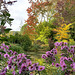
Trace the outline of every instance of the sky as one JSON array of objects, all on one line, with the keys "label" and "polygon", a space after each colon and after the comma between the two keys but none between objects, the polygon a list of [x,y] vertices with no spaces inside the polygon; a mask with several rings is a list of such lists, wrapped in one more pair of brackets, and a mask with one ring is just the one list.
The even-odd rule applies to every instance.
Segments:
[{"label": "sky", "polygon": [[[17,0],[17,2],[10,6],[10,5],[6,7],[8,8],[9,12],[11,14],[11,18],[15,19],[12,21],[12,26],[10,27],[10,25],[7,24],[5,25],[7,28],[11,28],[12,29],[12,31],[20,31],[20,28],[25,24],[25,20],[27,20],[28,16],[27,16],[27,12],[26,9],[31,5],[28,3],[28,0]],[[10,0],[10,1],[14,1],[14,0]],[[8,0],[9,1],[9,0]]]}]

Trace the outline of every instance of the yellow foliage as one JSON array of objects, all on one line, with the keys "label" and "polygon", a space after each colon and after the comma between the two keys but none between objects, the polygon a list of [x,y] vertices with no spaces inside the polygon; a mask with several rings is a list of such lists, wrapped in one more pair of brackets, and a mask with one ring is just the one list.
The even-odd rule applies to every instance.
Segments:
[{"label": "yellow foliage", "polygon": [[58,40],[66,39],[69,38],[69,33],[68,35],[69,29],[72,24],[71,23],[67,25],[66,24],[62,24],[61,26],[56,29],[52,29],[57,32],[56,35],[55,39],[56,38]]}]

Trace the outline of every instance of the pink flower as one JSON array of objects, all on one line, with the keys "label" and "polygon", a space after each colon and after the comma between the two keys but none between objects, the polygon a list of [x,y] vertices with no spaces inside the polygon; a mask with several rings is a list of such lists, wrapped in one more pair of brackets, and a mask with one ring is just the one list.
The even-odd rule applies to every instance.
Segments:
[{"label": "pink flower", "polygon": [[45,54],[43,54],[42,57],[44,59],[46,59],[47,55]]},{"label": "pink flower", "polygon": [[35,66],[29,66],[29,71],[31,71],[35,70]]},{"label": "pink flower", "polygon": [[9,58],[10,56],[8,54],[4,54],[4,58]]},{"label": "pink flower", "polygon": [[43,66],[38,66],[38,71],[41,71],[45,69],[45,67]]},{"label": "pink flower", "polygon": [[60,66],[57,62],[55,66],[58,68]]},{"label": "pink flower", "polygon": [[52,66],[54,66],[54,63],[52,61]]},{"label": "pink flower", "polygon": [[62,70],[65,70],[67,67],[65,63],[62,65]]}]

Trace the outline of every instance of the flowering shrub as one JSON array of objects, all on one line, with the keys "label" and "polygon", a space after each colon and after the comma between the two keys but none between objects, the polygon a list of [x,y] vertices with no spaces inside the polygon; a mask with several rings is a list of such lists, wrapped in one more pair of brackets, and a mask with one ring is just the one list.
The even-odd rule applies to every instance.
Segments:
[{"label": "flowering shrub", "polygon": [[[57,42],[53,45],[55,45],[55,49],[54,47],[51,51],[47,51],[46,54],[41,55],[43,56],[41,57],[47,61],[45,62],[52,64],[53,66],[54,64],[56,68],[57,66],[57,68],[62,70],[60,71],[64,73],[63,75],[69,75],[74,73],[75,71],[75,46],[71,45],[73,46],[68,47],[68,43],[64,42],[59,42],[61,43]],[[59,62],[57,61],[56,60],[56,56],[58,48],[61,48],[61,54],[60,57],[61,55],[60,60]],[[58,62],[58,63],[57,64],[57,62]]]},{"label": "flowering shrub", "polygon": [[37,63],[32,64],[32,61],[29,59],[27,59],[27,55],[23,54],[25,53],[18,54],[15,50],[14,52],[11,50],[9,50],[9,47],[3,43],[2,45],[1,43],[0,50],[0,75],[33,75],[33,73],[38,74],[40,74],[40,71],[44,70],[46,68],[43,66],[41,66]]}]

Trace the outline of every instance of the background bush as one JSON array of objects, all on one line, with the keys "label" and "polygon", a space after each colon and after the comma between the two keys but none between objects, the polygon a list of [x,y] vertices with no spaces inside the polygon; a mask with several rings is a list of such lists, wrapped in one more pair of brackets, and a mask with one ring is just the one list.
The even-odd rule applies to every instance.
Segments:
[{"label": "background bush", "polygon": [[14,34],[16,35],[11,35],[9,39],[9,42],[15,44],[13,43],[18,44],[24,49],[22,50],[27,50],[25,51],[29,50],[30,46],[31,46],[32,42],[29,37],[28,35],[23,35],[16,33]]},{"label": "background bush", "polygon": [[41,48],[39,44],[34,43],[31,47],[32,52],[33,51],[37,51]]},{"label": "background bush", "polygon": [[9,48],[10,50],[15,51],[18,53],[24,53],[24,51],[22,47],[20,45],[16,44],[10,44],[11,46]]}]

